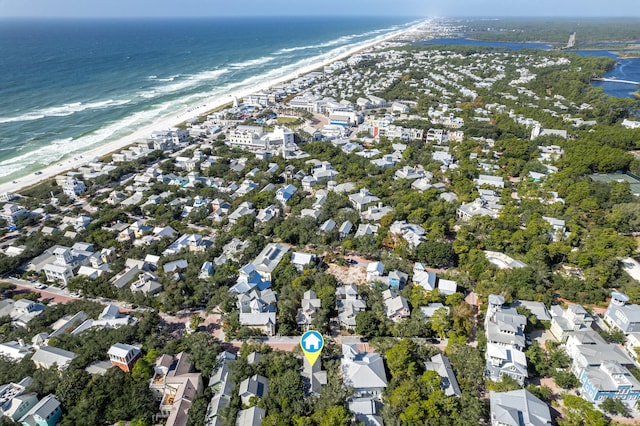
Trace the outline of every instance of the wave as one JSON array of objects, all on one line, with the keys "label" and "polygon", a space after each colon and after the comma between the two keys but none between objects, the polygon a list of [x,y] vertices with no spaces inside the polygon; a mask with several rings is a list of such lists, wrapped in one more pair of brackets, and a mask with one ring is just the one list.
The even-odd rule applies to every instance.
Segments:
[{"label": "wave", "polygon": [[102,143],[128,135],[142,126],[147,125],[166,114],[173,106],[173,102],[166,102],[150,110],[140,111],[131,115],[124,119],[113,122],[102,128],[78,138],[67,138],[54,140],[34,150],[30,150],[23,154],[0,162],[0,177],[8,176],[19,173],[44,167],[61,161],[64,157],[74,153],[79,153],[95,147]]},{"label": "wave", "polygon": [[180,77],[180,74],[177,74],[172,76],[164,78],[159,78],[158,76],[154,75],[147,76],[146,79],[151,81],[168,82],[173,81],[177,78]]},{"label": "wave", "polygon": [[[204,81],[213,80],[218,78],[230,70],[227,68],[216,70],[207,70],[196,74],[188,75],[182,80],[173,84],[155,87],[155,88],[138,93],[138,96],[146,99],[150,99],[162,96],[190,88],[196,86]],[[172,81],[181,75],[172,76]],[[160,78],[158,81],[162,81]]]},{"label": "wave", "polygon": [[124,105],[132,101],[130,100],[117,100],[109,99],[109,100],[86,103],[80,102],[70,103],[59,106],[51,107],[35,110],[19,116],[9,117],[0,117],[0,124],[16,122],[30,121],[37,120],[48,117],[59,117],[71,115],[80,112],[93,109],[101,109]]},{"label": "wave", "polygon": [[265,64],[274,60],[274,58],[269,56],[259,58],[245,61],[237,63],[230,64],[231,67],[236,68],[244,68],[259,65]]},{"label": "wave", "polygon": [[[311,49],[317,49],[326,47],[330,47],[346,43],[357,38],[361,38],[383,33],[387,34],[405,27],[406,26],[394,26],[387,28],[374,30],[363,33],[347,35],[325,42],[317,44],[287,48],[281,49],[274,53],[282,56],[282,54]],[[409,27],[409,24],[405,25]]]}]

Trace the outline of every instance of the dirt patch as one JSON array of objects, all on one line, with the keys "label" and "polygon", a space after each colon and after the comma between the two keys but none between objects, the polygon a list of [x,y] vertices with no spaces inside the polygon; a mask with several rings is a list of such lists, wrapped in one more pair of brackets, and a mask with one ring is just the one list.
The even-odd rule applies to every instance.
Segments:
[{"label": "dirt patch", "polygon": [[335,264],[329,264],[328,269],[326,272],[332,275],[340,282],[346,285],[353,284],[357,285],[366,283],[366,268],[359,266],[342,266]]}]

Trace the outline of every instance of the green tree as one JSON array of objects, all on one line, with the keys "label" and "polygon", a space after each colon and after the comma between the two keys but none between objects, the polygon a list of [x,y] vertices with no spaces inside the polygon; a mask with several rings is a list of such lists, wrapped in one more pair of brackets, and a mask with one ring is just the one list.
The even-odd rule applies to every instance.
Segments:
[{"label": "green tree", "polygon": [[613,415],[621,415],[627,417],[629,414],[628,409],[624,403],[619,399],[606,398],[600,405],[601,409]]},{"label": "green tree", "polygon": [[435,311],[433,315],[430,319],[429,323],[433,331],[442,339],[446,338],[447,332],[451,327],[451,319],[449,314],[446,309],[440,308]]}]

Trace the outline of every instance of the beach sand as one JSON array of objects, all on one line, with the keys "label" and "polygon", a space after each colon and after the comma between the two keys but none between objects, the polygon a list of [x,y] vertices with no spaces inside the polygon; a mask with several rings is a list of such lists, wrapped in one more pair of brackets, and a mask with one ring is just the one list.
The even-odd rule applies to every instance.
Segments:
[{"label": "beach sand", "polygon": [[277,79],[265,81],[251,87],[232,93],[208,99],[204,102],[200,102],[197,106],[193,106],[141,128],[131,134],[87,151],[75,154],[75,158],[62,160],[39,171],[37,175],[33,174],[17,178],[14,182],[0,183],[0,193],[10,192],[18,195],[20,190],[33,186],[41,182],[79,167],[93,160],[121,150],[141,139],[148,139],[152,132],[164,130],[174,127],[186,121],[214,110],[232,101],[232,95],[240,99],[250,94],[294,79],[301,75],[306,74],[318,68],[371,48],[381,43],[406,36],[419,30],[425,23],[421,22],[413,26],[403,30],[391,33],[384,37],[356,47],[346,52],[329,59],[320,64],[316,64],[301,68],[287,75]]}]

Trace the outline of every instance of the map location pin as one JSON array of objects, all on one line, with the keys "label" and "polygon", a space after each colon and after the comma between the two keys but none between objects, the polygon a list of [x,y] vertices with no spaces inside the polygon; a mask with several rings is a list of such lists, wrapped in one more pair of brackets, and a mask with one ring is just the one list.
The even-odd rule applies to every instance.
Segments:
[{"label": "map location pin", "polygon": [[324,344],[324,340],[322,336],[319,332],[315,331],[308,331],[302,335],[300,341],[300,345],[305,356],[312,367],[319,357],[322,350]]}]

